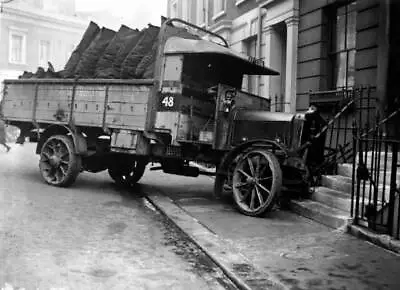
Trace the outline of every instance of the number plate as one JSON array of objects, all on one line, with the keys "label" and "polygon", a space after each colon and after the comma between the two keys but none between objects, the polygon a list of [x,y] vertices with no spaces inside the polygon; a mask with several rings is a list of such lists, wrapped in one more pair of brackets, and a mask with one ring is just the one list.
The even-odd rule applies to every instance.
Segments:
[{"label": "number plate", "polygon": [[111,140],[112,147],[126,148],[129,149],[135,149],[137,144],[137,135],[133,133],[130,131],[125,130],[121,130],[121,131],[117,133],[115,131],[112,135]]},{"label": "number plate", "polygon": [[160,96],[159,103],[159,107],[158,111],[177,111],[178,109],[179,94],[168,93],[162,93]]}]

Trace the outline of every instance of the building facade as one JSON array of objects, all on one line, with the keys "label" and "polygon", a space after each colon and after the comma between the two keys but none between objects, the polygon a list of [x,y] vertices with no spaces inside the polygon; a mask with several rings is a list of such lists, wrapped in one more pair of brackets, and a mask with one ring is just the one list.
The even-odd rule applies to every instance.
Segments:
[{"label": "building facade", "polygon": [[300,0],[299,25],[298,56],[298,72],[297,99],[299,108],[305,108],[310,103],[317,105],[324,102],[324,93],[319,97],[309,98],[309,91],[325,91],[362,86],[369,86],[375,89],[379,98],[385,102],[388,96],[388,74],[389,64],[390,30],[389,14],[391,3],[396,1],[382,0],[357,0],[353,1],[325,0],[316,1],[308,0]]},{"label": "building facade", "polygon": [[243,84],[243,89],[252,93],[271,99],[272,110],[292,112],[296,111],[297,48],[298,32],[298,0],[204,0],[168,0],[168,7],[167,16],[181,18],[205,28],[221,35],[228,41],[233,49],[244,54],[263,60],[266,65],[280,72],[280,76],[245,76]]},{"label": "building facade", "polygon": [[[395,15],[398,4],[395,0],[284,0],[168,0],[167,16],[182,18],[224,36],[235,50],[264,60],[265,64],[280,72],[280,77],[247,77],[242,88],[271,99],[272,109],[294,112],[306,110],[311,104],[318,105],[326,102],[328,97],[322,94],[310,98],[310,91],[315,92],[336,90],[361,86],[369,86],[375,89],[383,107],[388,108],[395,98],[393,95],[398,82],[390,79],[389,71],[398,71],[397,57],[393,49],[398,41],[396,31],[398,25]],[[330,99],[333,103],[338,100]]]},{"label": "building facade", "polygon": [[7,78],[16,78],[24,71],[31,71],[35,72],[40,65],[46,69],[49,60],[57,71],[63,68],[71,53],[80,40],[88,23],[75,17],[75,0],[15,0],[6,4],[2,5],[0,13],[0,81]]}]

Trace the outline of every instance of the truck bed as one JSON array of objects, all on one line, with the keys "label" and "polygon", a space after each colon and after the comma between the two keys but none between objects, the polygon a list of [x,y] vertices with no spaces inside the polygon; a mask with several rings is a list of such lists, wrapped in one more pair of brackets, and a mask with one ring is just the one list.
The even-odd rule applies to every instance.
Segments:
[{"label": "truck bed", "polygon": [[5,121],[22,121],[38,123],[59,124],[65,124],[72,123],[76,126],[115,128],[135,130],[144,130],[146,125],[148,104],[154,83],[153,79],[129,80],[95,79],[74,80],[68,79],[27,79],[23,80],[4,80],[3,112]]}]

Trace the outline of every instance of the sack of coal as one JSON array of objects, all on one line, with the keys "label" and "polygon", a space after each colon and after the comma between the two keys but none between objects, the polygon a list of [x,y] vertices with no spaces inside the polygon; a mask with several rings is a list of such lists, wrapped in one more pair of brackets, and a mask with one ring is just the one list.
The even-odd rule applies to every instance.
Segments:
[{"label": "sack of coal", "polygon": [[124,25],[122,25],[109,44],[98,61],[96,66],[95,75],[96,78],[113,78],[120,75],[120,72],[116,73],[114,72],[113,65],[114,61],[115,61],[120,50],[131,42],[132,38],[136,37],[139,33],[139,30],[136,29],[134,30]]},{"label": "sack of coal", "polygon": [[106,74],[110,76],[110,78],[114,78],[119,79],[121,75],[121,72],[122,64],[125,59],[128,55],[130,51],[134,48],[140,39],[144,32],[144,30],[140,31],[134,31],[126,37],[125,41],[122,43],[116,55],[111,67],[108,68]]},{"label": "sack of coal", "polygon": [[136,78],[153,78],[154,74],[154,67],[158,49],[158,44],[160,43],[156,40],[153,44],[152,49],[145,55],[137,66],[136,69],[135,74]]},{"label": "sack of coal", "polygon": [[122,64],[121,71],[121,78],[125,79],[132,78],[137,78],[136,73],[136,68],[144,56],[152,49],[153,45],[157,38],[160,28],[156,26],[151,25],[143,31],[140,39],[134,48],[130,51],[128,55],[125,59]]},{"label": "sack of coal", "polygon": [[113,38],[115,36],[116,32],[110,29],[103,27],[89,46],[84,52],[81,57],[77,66],[76,67],[74,74],[75,77],[86,78],[90,78],[94,77],[94,75],[97,63],[100,58],[110,42]]},{"label": "sack of coal", "polygon": [[75,70],[80,60],[83,53],[89,46],[94,39],[96,37],[100,30],[99,26],[95,23],[91,21],[85,32],[80,42],[76,48],[71,55],[63,70],[59,72],[63,77],[68,78],[72,78],[74,75]]}]

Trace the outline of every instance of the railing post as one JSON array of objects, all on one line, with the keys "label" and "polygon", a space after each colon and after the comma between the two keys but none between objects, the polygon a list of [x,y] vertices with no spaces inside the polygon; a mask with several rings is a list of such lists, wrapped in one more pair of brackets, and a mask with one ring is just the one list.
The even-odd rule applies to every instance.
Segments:
[{"label": "railing post", "polygon": [[353,153],[352,157],[353,155],[352,165],[353,163],[352,170],[352,179],[351,198],[351,217],[355,218],[354,217],[354,206],[355,190],[354,186],[356,181],[356,175],[355,177],[356,167],[357,145],[357,127],[355,119],[353,119],[352,125],[353,149],[352,147]]},{"label": "railing post", "polygon": [[396,142],[392,142],[392,158],[391,171],[390,188],[389,205],[388,224],[389,234],[393,236],[393,229],[394,209],[395,204],[396,184],[398,155],[398,145],[400,145]]}]

